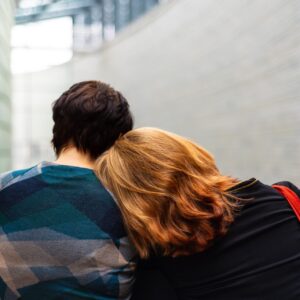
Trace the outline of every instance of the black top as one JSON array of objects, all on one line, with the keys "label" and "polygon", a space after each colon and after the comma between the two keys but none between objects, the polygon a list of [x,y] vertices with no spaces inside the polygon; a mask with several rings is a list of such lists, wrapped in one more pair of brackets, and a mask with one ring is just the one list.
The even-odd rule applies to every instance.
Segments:
[{"label": "black top", "polygon": [[[277,191],[253,178],[238,184],[230,191],[235,195],[244,199],[250,199],[238,215],[225,236],[215,241],[214,245],[204,252],[188,256],[174,258],[166,257],[157,257],[141,263],[139,269],[138,278],[135,286],[133,299],[144,300],[194,300],[198,299],[213,300],[248,300],[252,299],[273,300],[300,299],[300,224],[289,204]],[[300,197],[300,189],[288,182],[281,182],[277,184],[288,186]]]}]

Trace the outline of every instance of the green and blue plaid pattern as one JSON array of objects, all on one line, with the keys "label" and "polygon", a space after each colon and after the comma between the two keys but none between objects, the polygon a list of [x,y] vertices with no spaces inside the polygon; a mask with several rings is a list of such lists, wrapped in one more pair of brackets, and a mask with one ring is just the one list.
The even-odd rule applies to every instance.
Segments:
[{"label": "green and blue plaid pattern", "polygon": [[6,300],[23,299],[37,300],[56,299],[129,299],[132,285],[134,280],[135,262],[135,253],[127,238],[117,204],[97,179],[92,170],[44,162],[32,168],[0,175],[0,299]]}]

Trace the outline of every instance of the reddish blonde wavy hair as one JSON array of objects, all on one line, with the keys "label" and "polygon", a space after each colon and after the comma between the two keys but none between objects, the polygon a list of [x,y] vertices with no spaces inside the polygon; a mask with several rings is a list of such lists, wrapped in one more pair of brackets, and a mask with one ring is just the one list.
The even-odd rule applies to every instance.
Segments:
[{"label": "reddish blonde wavy hair", "polygon": [[153,128],[141,128],[128,132],[123,136],[106,152],[101,156],[96,165],[96,174],[107,188],[113,193],[119,204],[130,237],[142,258],[148,257],[153,251],[172,256],[187,255],[205,250],[215,238],[226,233],[229,225],[234,219],[234,213],[237,206],[237,199],[226,191],[238,182],[235,179],[221,175],[211,154],[194,143],[184,138],[168,132]]}]

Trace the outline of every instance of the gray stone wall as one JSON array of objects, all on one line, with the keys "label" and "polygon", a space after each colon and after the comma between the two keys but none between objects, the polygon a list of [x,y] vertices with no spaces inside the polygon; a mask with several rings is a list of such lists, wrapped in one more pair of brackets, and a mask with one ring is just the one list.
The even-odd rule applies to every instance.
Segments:
[{"label": "gray stone wall", "polygon": [[254,176],[268,183],[283,179],[291,180],[300,186],[300,0],[177,0],[163,5],[120,34],[119,38],[99,52],[89,55],[75,57],[73,61],[65,65],[36,74],[15,77],[16,88],[15,101],[30,104],[30,115],[19,112],[20,119],[31,131],[26,136],[25,127],[19,128],[17,143],[15,156],[17,165],[26,165],[46,158],[51,160],[52,152],[49,143],[52,125],[51,121],[50,104],[65,89],[74,82],[89,79],[99,79],[107,81],[124,92],[130,101],[135,114],[136,126],[156,126],[182,134],[195,140],[213,153],[221,170],[225,173],[244,179]]},{"label": "gray stone wall", "polygon": [[0,3],[0,172],[5,171],[9,169],[11,165],[10,157],[11,149],[11,134],[10,125],[11,107],[10,102],[11,98],[10,75],[10,32],[12,24],[13,16],[13,1],[7,0],[2,0]]}]

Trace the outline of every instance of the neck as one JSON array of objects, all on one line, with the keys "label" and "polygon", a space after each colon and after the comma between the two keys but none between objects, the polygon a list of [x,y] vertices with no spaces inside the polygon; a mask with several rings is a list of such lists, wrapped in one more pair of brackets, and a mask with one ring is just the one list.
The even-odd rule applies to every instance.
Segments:
[{"label": "neck", "polygon": [[84,153],[80,151],[74,147],[69,147],[62,150],[62,151],[55,162],[55,163],[63,165],[73,166],[91,169],[95,169],[94,168],[95,161],[91,159],[89,155]]}]

